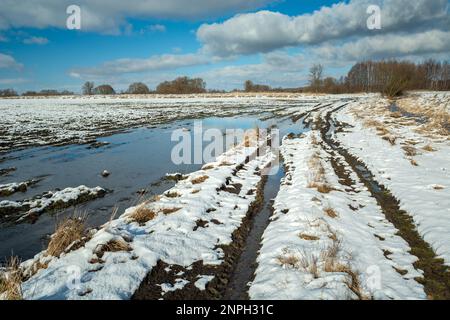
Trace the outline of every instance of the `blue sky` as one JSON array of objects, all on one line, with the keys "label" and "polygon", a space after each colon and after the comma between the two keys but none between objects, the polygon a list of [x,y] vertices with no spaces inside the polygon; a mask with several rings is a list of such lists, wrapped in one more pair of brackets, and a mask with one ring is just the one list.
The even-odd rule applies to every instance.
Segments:
[{"label": "blue sky", "polygon": [[[125,90],[132,81],[143,81],[153,88],[160,82],[184,75],[204,78],[209,88],[229,89],[241,87],[246,79],[275,86],[295,87],[306,84],[309,66],[319,62],[323,64],[327,75],[338,76],[344,74],[354,62],[364,59],[402,58],[416,60],[429,58],[450,59],[450,21],[448,11],[449,0],[419,0],[414,2],[403,0],[302,1],[296,0],[273,1],[269,0],[230,0],[226,2],[211,0],[120,1],[112,0],[71,0],[26,0],[20,1],[2,0],[0,4],[0,88],[14,88],[20,92],[47,88],[66,89],[79,92],[83,81],[91,80],[97,84],[110,83],[119,91]],[[81,30],[68,30],[65,25],[66,9],[69,4],[79,4],[81,9]],[[369,30],[366,22],[370,15],[366,11],[371,3],[380,7],[381,29]]]}]

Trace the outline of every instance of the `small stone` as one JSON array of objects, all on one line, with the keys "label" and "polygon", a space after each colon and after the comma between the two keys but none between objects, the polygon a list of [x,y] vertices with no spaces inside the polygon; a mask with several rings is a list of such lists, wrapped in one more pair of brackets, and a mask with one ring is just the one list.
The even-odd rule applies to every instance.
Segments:
[{"label": "small stone", "polygon": [[104,170],[101,174],[104,178],[108,177],[110,174],[111,173],[106,170]]}]

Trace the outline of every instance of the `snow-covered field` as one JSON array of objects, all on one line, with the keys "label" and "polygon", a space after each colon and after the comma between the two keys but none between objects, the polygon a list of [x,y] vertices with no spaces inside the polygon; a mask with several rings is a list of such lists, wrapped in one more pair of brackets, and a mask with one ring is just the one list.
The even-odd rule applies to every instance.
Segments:
[{"label": "snow-covered field", "polygon": [[61,145],[71,143],[89,143],[94,141],[97,136],[108,135],[123,129],[144,126],[150,127],[156,125],[182,119],[193,119],[209,117],[223,117],[256,114],[262,116],[276,114],[280,116],[289,114],[292,107],[297,106],[299,101],[306,103],[315,101],[314,96],[304,96],[278,98],[270,97],[238,97],[216,98],[212,97],[166,98],[139,98],[135,96],[118,98],[97,96],[87,97],[70,97],[23,99],[0,99],[0,112],[2,116],[0,120],[0,152],[23,147],[39,145]]},{"label": "snow-covered field", "polygon": [[[263,235],[257,260],[249,263],[248,268],[254,268],[254,278],[249,279],[248,296],[252,299],[450,299],[450,196],[450,146],[449,131],[450,93],[417,92],[392,102],[376,94],[321,96],[302,95],[285,97],[211,97],[123,99],[100,98],[72,99],[0,100],[0,111],[7,112],[0,134],[6,138],[3,150],[34,144],[58,144],[67,141],[86,141],[111,131],[132,126],[151,125],[186,118],[219,117],[246,114],[292,120],[292,125],[304,133],[283,136],[281,150],[286,172],[273,205],[273,213]],[[257,214],[264,182],[261,172],[275,156],[270,150],[251,158],[261,142],[250,133],[251,145],[240,144],[200,170],[187,175],[163,194],[126,210],[118,218],[87,232],[82,245],[70,246],[56,257],[44,251],[21,265],[23,299],[128,299],[221,298],[233,273],[235,263],[245,246],[246,229],[251,228],[252,214]],[[2,185],[3,190],[13,190],[17,185]],[[21,138],[13,138],[13,133],[20,133]],[[47,126],[50,134],[40,132]]]},{"label": "snow-covered field", "polygon": [[[413,279],[421,274],[411,265],[417,258],[407,253],[409,248],[406,242],[396,234],[396,230],[384,217],[362,183],[357,182],[350,188],[341,185],[330,164],[324,161],[329,155],[317,144],[321,142],[315,131],[309,131],[304,137],[283,140],[282,153],[288,170],[274,204],[274,212],[269,225],[264,234],[255,279],[250,288],[250,297],[254,299],[391,299],[420,299],[426,297],[421,285]],[[315,160],[324,172],[324,181],[334,189],[325,194],[310,185],[316,177]],[[394,269],[404,270],[407,274],[402,276]],[[359,180],[354,173],[350,177],[355,181]],[[392,252],[388,257],[384,255],[386,251]]]},{"label": "snow-covered field", "polygon": [[[355,103],[345,110],[340,111],[336,116],[337,120],[355,126],[346,131],[337,134],[337,139],[352,153],[366,163],[378,181],[387,187],[400,202],[400,207],[406,211],[412,216],[420,234],[433,248],[438,255],[445,259],[445,263],[450,266],[450,141],[447,135],[438,135],[435,131],[440,129],[435,126],[425,131],[419,130],[427,125],[427,123],[417,123],[413,120],[407,119],[393,118],[392,113],[388,111],[388,101],[378,99],[373,101]],[[435,94],[427,93],[417,102],[424,105],[428,110],[433,98],[437,100],[433,108],[439,110],[446,109],[450,114],[450,94]],[[369,119],[381,122],[384,127],[395,140],[395,145],[380,137],[380,130],[372,126],[365,126],[363,121]],[[355,114],[364,117],[360,120],[355,118]]]}]

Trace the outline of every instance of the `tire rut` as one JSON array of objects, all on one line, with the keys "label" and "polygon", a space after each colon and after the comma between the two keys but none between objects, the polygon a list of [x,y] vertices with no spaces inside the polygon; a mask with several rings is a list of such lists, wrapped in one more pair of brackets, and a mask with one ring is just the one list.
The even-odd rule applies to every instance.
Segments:
[{"label": "tire rut", "polygon": [[[324,118],[320,118],[315,125],[319,128],[322,139],[331,149],[341,155],[376,200],[387,220],[391,222],[398,231],[398,235],[404,239],[411,248],[410,253],[419,259],[414,263],[414,267],[423,271],[423,277],[414,279],[423,285],[426,293],[429,299],[444,300],[450,299],[450,272],[443,259],[437,257],[433,249],[419,234],[412,218],[406,211],[401,209],[399,204],[399,200],[394,197],[388,188],[378,182],[365,163],[358,159],[331,137],[330,129],[333,125],[336,131],[343,129],[341,124],[332,120],[332,114],[342,109],[345,105],[333,109],[327,112]],[[346,182],[344,185],[348,185],[348,174],[343,175],[343,169],[338,164],[337,160],[331,157],[331,163],[337,175]]]}]

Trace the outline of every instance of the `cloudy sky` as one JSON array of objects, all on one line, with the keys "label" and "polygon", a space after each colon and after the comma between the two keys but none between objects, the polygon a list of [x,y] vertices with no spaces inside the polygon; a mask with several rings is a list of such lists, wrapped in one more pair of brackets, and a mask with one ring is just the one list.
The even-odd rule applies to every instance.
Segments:
[{"label": "cloudy sky", "polygon": [[[89,0],[0,0],[0,88],[11,87],[19,91],[49,88],[66,89],[79,92],[83,82],[89,80],[97,84],[110,83],[118,90],[125,89],[131,81],[143,81],[153,88],[160,82],[182,75],[205,78],[208,88],[230,89],[240,88],[246,79],[275,86],[294,87],[305,85],[309,67],[318,62],[323,63],[327,75],[338,76],[345,74],[354,62],[365,59],[403,58],[418,61],[429,58],[450,60],[450,0],[353,0],[347,1],[313,0]],[[66,11],[70,5],[78,5],[81,10],[81,30],[68,30],[66,22],[69,16]],[[372,15],[366,12],[370,5],[377,5],[381,10],[381,29],[369,29],[366,22]]]}]

